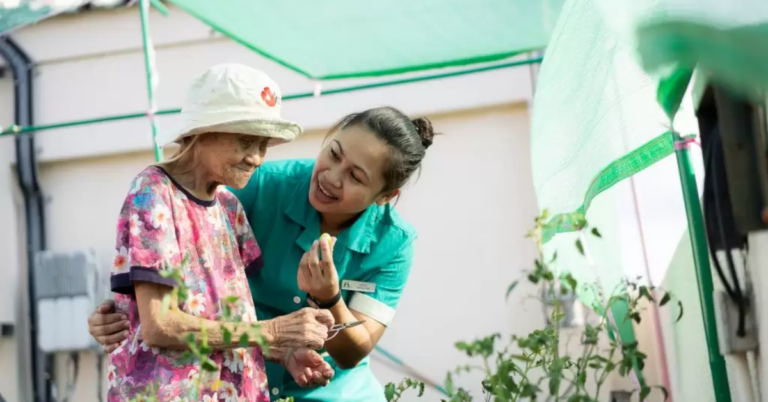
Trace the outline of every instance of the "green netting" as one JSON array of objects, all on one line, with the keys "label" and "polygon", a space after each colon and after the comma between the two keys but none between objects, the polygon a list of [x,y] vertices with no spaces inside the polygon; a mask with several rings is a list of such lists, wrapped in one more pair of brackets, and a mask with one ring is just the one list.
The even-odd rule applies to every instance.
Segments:
[{"label": "green netting", "polygon": [[382,2],[372,2],[353,0],[293,0],[277,1],[255,0],[170,0],[176,5],[230,37],[265,56],[308,77],[327,79],[385,75],[499,60],[527,51],[543,48],[547,42],[564,0],[394,0]]},{"label": "green netting", "polygon": [[[644,169],[673,152],[666,113],[657,102],[657,80],[646,74],[638,64],[634,48],[614,35],[602,18],[595,0],[574,0],[567,3],[556,26],[541,70],[534,103],[532,123],[532,157],[534,185],[540,208],[547,209],[554,215],[586,211],[595,196],[621,180]],[[573,229],[566,220],[555,232],[569,231]]]},{"label": "green netting", "polygon": [[5,33],[42,20],[65,10],[67,7],[56,6],[52,7],[50,1],[34,0],[20,0],[16,1],[8,1],[0,2],[0,33]]},{"label": "green netting", "polygon": [[695,67],[704,76],[714,77],[719,83],[724,84],[746,95],[762,96],[762,92],[768,90],[768,2],[761,0],[597,0],[603,14],[614,32],[636,48],[642,67],[650,73],[663,76],[676,69],[691,70]]}]

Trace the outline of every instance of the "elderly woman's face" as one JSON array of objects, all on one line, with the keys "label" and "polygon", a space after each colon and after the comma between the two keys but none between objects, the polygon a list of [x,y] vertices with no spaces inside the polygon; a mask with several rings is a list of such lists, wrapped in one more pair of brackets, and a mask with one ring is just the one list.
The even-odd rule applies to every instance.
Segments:
[{"label": "elderly woman's face", "polygon": [[209,133],[203,135],[199,140],[198,162],[205,168],[213,181],[238,189],[245,187],[256,168],[262,164],[267,148],[268,138],[228,133]]}]

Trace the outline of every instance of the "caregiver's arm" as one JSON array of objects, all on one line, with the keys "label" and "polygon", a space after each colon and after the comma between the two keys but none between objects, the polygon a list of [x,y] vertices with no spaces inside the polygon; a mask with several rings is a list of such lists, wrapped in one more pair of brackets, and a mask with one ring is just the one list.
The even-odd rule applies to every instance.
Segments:
[{"label": "caregiver's arm", "polygon": [[[177,300],[172,300],[168,309],[163,313],[163,298],[172,291],[170,287],[155,283],[138,281],[134,283],[141,324],[141,332],[145,343],[152,347],[160,347],[172,349],[187,349],[186,337],[191,333],[201,340],[203,331],[206,332],[208,344],[212,349],[217,350],[239,347],[238,341],[243,334],[249,334],[249,346],[256,346],[256,336],[258,332],[253,327],[254,323],[220,322],[201,318],[184,312],[179,309]],[[270,349],[275,352],[270,354],[273,359],[280,361],[285,357],[283,350],[288,347],[305,346],[320,348],[327,335],[327,312],[314,311],[310,309],[304,309],[278,319],[259,322],[261,333]],[[233,335],[229,341],[225,342],[225,329]]]},{"label": "caregiver's arm", "polygon": [[338,366],[343,369],[348,369],[354,367],[371,352],[384,333],[386,327],[371,317],[356,311],[350,309],[342,299],[333,307],[329,309],[338,323],[351,322],[361,320],[366,322],[362,325],[349,328],[342,331],[332,339],[325,342],[325,347],[328,352],[334,359]]},{"label": "caregiver's arm", "polygon": [[[332,339],[325,343],[326,350],[341,368],[350,368],[355,366],[372,351],[380,339],[394,315],[395,308],[409,275],[413,252],[412,244],[407,244],[395,259],[385,266],[369,280],[377,285],[374,293],[354,293],[348,306],[343,298],[329,309],[338,324],[346,323],[360,320],[365,321],[364,325],[349,328],[340,332]],[[316,249],[313,247],[302,262],[302,269],[314,278],[310,281],[317,286],[307,286],[310,294],[314,291],[327,297],[339,291],[339,280],[331,257],[332,251],[326,242],[318,242],[323,255],[323,262],[318,262]],[[322,275],[323,279],[318,281],[317,275]],[[319,286],[317,282],[324,282],[324,286]],[[322,270],[315,269],[322,265]],[[320,297],[321,302],[327,302]]]}]

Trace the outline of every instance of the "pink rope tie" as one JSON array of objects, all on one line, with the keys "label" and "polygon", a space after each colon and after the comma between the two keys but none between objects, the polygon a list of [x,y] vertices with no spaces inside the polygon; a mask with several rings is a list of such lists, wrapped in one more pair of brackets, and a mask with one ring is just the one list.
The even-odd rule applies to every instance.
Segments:
[{"label": "pink rope tie", "polygon": [[691,136],[689,137],[684,137],[680,140],[674,142],[674,149],[677,150],[681,150],[688,149],[690,148],[690,144],[695,144],[701,147],[701,144],[699,140],[695,136]]}]

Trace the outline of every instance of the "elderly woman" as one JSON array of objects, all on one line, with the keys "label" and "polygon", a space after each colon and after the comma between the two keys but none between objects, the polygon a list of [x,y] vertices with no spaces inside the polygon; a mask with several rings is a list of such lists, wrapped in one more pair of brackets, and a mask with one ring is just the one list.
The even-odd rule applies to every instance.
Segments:
[{"label": "elderly woman", "polygon": [[[126,340],[110,354],[108,401],[113,402],[131,400],[148,392],[160,400],[229,401],[270,401],[264,357],[251,330],[258,317],[246,276],[257,274],[263,265],[261,252],[240,202],[224,185],[234,189],[243,189],[264,157],[267,147],[293,140],[302,130],[298,125],[280,118],[280,92],[278,86],[262,72],[240,65],[219,65],[208,70],[195,81],[188,95],[182,116],[185,122],[182,130],[168,141],[180,144],[177,154],[164,163],[147,167],[132,182],[118,219],[116,256],[111,279],[117,309],[127,314]],[[334,373],[331,367],[315,352],[305,346],[321,348],[334,321],[332,314],[326,310],[306,309],[297,313],[262,323],[263,335],[271,346],[269,357],[289,372],[295,381],[304,385],[325,385]],[[199,359],[183,358],[189,333],[205,339],[211,351],[204,371]],[[172,289],[182,283],[187,297],[180,301]],[[245,334],[250,336],[250,347],[238,347],[238,340]],[[258,219],[252,217],[251,223],[258,226]]]}]

